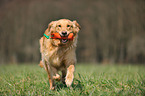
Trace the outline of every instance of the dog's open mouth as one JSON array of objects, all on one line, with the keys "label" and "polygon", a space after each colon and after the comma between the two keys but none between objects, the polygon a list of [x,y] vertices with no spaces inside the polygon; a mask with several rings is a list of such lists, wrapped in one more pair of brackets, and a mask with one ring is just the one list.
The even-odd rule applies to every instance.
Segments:
[{"label": "dog's open mouth", "polygon": [[68,39],[62,39],[62,41],[61,39],[62,43],[67,43],[68,41]]}]

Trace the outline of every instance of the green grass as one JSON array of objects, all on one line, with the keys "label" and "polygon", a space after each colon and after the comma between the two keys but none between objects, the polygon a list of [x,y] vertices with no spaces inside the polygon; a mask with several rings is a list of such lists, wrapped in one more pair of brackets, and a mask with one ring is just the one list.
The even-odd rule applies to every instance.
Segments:
[{"label": "green grass", "polygon": [[72,88],[68,88],[60,82],[56,82],[57,86],[56,90],[54,91],[49,90],[49,85],[47,75],[44,69],[36,65],[9,65],[7,66],[4,65],[0,66],[0,95],[56,95],[67,96],[65,95],[74,96],[80,96],[78,95],[86,96],[91,95],[89,96],[104,95],[116,95],[125,95],[134,96],[138,95],[142,96],[145,95],[145,68],[144,66],[140,66],[134,65],[135,66],[129,65],[120,66],[114,65],[107,66],[99,65],[77,65],[76,68],[75,72],[74,81],[72,85]]}]

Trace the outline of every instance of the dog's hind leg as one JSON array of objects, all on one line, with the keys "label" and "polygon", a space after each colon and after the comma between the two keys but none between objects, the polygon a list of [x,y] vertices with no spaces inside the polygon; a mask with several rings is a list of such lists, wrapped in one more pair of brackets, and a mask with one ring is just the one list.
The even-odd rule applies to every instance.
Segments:
[{"label": "dog's hind leg", "polygon": [[56,68],[52,67],[50,68],[53,70],[51,70],[53,73],[53,79],[57,81],[61,81],[59,80],[61,79],[59,73],[58,75],[58,70]]},{"label": "dog's hind leg", "polygon": [[61,80],[64,85],[65,83],[66,71],[67,70],[62,70],[62,79]]},{"label": "dog's hind leg", "polygon": [[42,69],[43,67],[43,63],[41,59],[39,65]]},{"label": "dog's hind leg", "polygon": [[53,79],[57,81],[60,81],[60,75],[59,74],[55,74],[55,76],[53,76]]}]

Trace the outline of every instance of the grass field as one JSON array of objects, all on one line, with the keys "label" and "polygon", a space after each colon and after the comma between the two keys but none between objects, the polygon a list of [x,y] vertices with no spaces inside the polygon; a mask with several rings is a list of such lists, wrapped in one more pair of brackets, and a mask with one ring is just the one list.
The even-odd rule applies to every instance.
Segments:
[{"label": "grass field", "polygon": [[56,82],[57,86],[56,90],[54,91],[49,90],[49,85],[47,75],[44,69],[39,67],[38,65],[10,65],[4,66],[6,65],[1,65],[0,68],[0,95],[51,95],[55,96],[59,95],[64,96],[79,96],[79,95],[83,96],[87,96],[110,95],[122,95],[137,96],[135,95],[145,96],[145,66],[140,65],[142,66],[133,65],[135,66],[129,65],[120,66],[114,65],[107,66],[99,65],[77,65],[76,68],[74,80],[72,87],[73,88],[68,88],[60,82]]}]

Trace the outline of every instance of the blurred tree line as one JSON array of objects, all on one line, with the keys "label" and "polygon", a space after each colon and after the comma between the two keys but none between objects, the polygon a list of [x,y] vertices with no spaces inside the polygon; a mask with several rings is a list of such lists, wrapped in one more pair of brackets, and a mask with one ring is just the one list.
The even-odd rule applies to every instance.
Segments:
[{"label": "blurred tree line", "polygon": [[49,22],[63,18],[67,18],[71,20],[77,20],[79,24],[80,24],[82,28],[79,34],[79,38],[77,50],[77,54],[78,62],[86,62],[113,63],[145,63],[145,0],[1,0],[0,3],[0,62],[3,63],[29,62],[39,62],[40,58],[39,45],[39,40],[42,35],[44,31],[47,27]]}]

